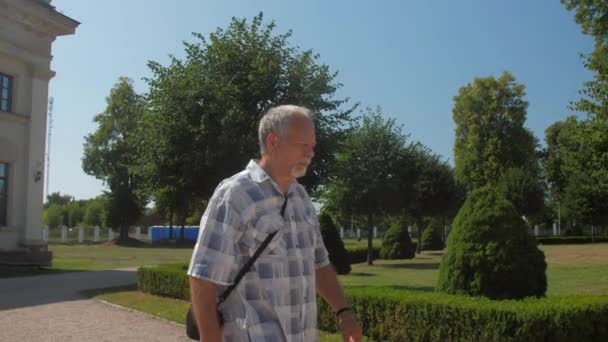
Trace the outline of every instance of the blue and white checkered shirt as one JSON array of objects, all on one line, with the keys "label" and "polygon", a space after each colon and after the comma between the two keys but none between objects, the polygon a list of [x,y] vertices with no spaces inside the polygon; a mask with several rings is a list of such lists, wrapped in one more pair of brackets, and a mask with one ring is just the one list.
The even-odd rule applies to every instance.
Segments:
[{"label": "blue and white checkered shirt", "polygon": [[188,275],[218,284],[218,294],[233,282],[238,272],[270,233],[279,231],[237,287],[221,306],[225,323],[222,330],[223,340],[227,342],[253,341],[258,342],[277,342],[288,341],[307,342],[318,341],[315,270],[330,264],[328,254],[321,237],[316,211],[305,189],[295,181],[291,184],[287,194],[288,198],[285,214],[281,217],[280,212],[285,199],[278,186],[253,159],[245,170],[222,182],[216,189],[201,220],[199,237],[191,259]]}]

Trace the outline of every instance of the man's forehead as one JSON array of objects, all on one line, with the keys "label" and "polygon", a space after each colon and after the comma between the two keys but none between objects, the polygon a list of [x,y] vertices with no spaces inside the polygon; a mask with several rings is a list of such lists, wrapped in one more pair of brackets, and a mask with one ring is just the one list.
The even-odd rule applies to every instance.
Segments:
[{"label": "man's forehead", "polygon": [[288,130],[288,135],[293,137],[297,137],[304,138],[309,137],[314,139],[315,135],[316,135],[315,130],[314,124],[313,124],[309,122],[301,122],[303,123],[295,124],[295,123],[291,125],[290,126]]},{"label": "man's forehead", "polygon": [[292,116],[290,120],[290,126],[295,127],[301,126],[304,127],[310,127],[314,128],[314,123],[312,119],[308,116],[300,113],[296,113],[298,114]]},{"label": "man's forehead", "polygon": [[290,134],[298,134],[296,135],[315,133],[315,127],[313,121],[309,118],[303,115],[297,115],[292,118],[289,125],[288,130]]}]

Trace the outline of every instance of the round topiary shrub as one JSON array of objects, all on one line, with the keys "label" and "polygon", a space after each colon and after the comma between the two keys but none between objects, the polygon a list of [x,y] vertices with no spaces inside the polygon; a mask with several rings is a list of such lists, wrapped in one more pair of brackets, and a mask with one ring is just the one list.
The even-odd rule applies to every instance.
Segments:
[{"label": "round topiary shrub", "polygon": [[416,250],[416,246],[411,239],[407,229],[407,223],[403,220],[395,220],[391,225],[389,229],[384,236],[380,253],[380,257],[383,259],[411,259],[415,257]]},{"label": "round topiary shrub", "polygon": [[532,296],[540,297],[545,295],[547,285],[546,274],[546,265],[544,253],[537,248],[536,240],[528,234],[525,222],[517,213],[513,205],[489,185],[472,191],[455,219],[447,243],[446,253],[442,259],[437,289],[447,293],[489,297],[493,299],[517,299]]},{"label": "round topiary shrub", "polygon": [[351,269],[349,257],[338,231],[330,215],[325,212],[321,212],[319,216],[320,229],[323,241],[329,254],[330,261],[338,274],[342,275],[350,273]]},{"label": "round topiary shrub", "polygon": [[421,250],[441,250],[445,247],[442,239],[443,229],[440,221],[436,219],[431,219],[429,224],[424,231],[422,235],[421,242]]}]

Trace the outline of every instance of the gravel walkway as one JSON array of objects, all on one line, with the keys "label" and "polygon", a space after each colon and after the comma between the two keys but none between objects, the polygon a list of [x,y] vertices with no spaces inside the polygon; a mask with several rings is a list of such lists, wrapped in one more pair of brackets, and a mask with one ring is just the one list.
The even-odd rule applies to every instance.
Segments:
[{"label": "gravel walkway", "polygon": [[105,304],[95,300],[85,298],[79,293],[84,290],[136,284],[135,269],[91,272],[81,272],[16,278],[0,279],[0,342],[23,341],[31,342],[44,341],[161,341],[191,341],[185,336],[183,327],[174,323],[154,318],[148,315]]}]

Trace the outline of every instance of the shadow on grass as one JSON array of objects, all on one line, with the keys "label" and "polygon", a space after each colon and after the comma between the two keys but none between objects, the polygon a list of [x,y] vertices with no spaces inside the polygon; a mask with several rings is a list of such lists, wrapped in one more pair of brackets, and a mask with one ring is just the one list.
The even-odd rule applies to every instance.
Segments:
[{"label": "shadow on grass", "polygon": [[395,264],[382,264],[377,266],[383,268],[396,269],[402,269],[425,270],[434,270],[439,269],[440,263],[399,263]]},{"label": "shadow on grass", "polygon": [[69,270],[65,269],[45,268],[25,266],[0,266],[0,279],[7,278],[25,277],[43,275],[47,275],[87,271],[85,270]]},{"label": "shadow on grass", "polygon": [[129,291],[133,291],[138,289],[137,284],[134,284],[130,285],[120,286],[114,287],[110,287],[98,289],[92,289],[81,291],[80,294],[86,298],[93,298],[100,295],[119,292]]},{"label": "shadow on grass", "polygon": [[434,292],[436,288],[429,286],[403,286],[395,285],[393,286],[386,286],[386,288],[388,288],[398,290],[418,291],[423,292]]},{"label": "shadow on grass", "polygon": [[364,277],[375,276],[375,274],[363,272],[352,272],[347,275],[352,276],[359,276]]},{"label": "shadow on grass", "polygon": [[428,292],[434,292],[435,288],[431,286],[407,286],[403,285],[403,286],[399,285],[387,286],[373,286],[361,285],[358,285],[354,286],[348,286],[348,288],[369,288],[373,289],[376,288],[387,289],[402,290],[407,291]]},{"label": "shadow on grass", "polygon": [[65,272],[62,274],[55,274],[43,275],[34,279],[17,277],[0,280],[0,311],[69,301],[82,300],[83,298],[81,292],[90,289],[114,287],[136,284],[136,273],[132,270],[109,270],[105,271],[77,272]]},{"label": "shadow on grass", "polygon": [[110,241],[95,242],[89,241],[85,241],[82,243],[72,241],[68,242],[62,242],[50,241],[48,245],[65,246],[91,246],[112,247],[117,246],[121,247],[140,248],[166,248],[189,249],[193,249],[195,245],[195,241],[186,240],[182,241],[178,240],[163,240],[156,242],[149,242],[130,238],[123,241],[117,239]]}]

